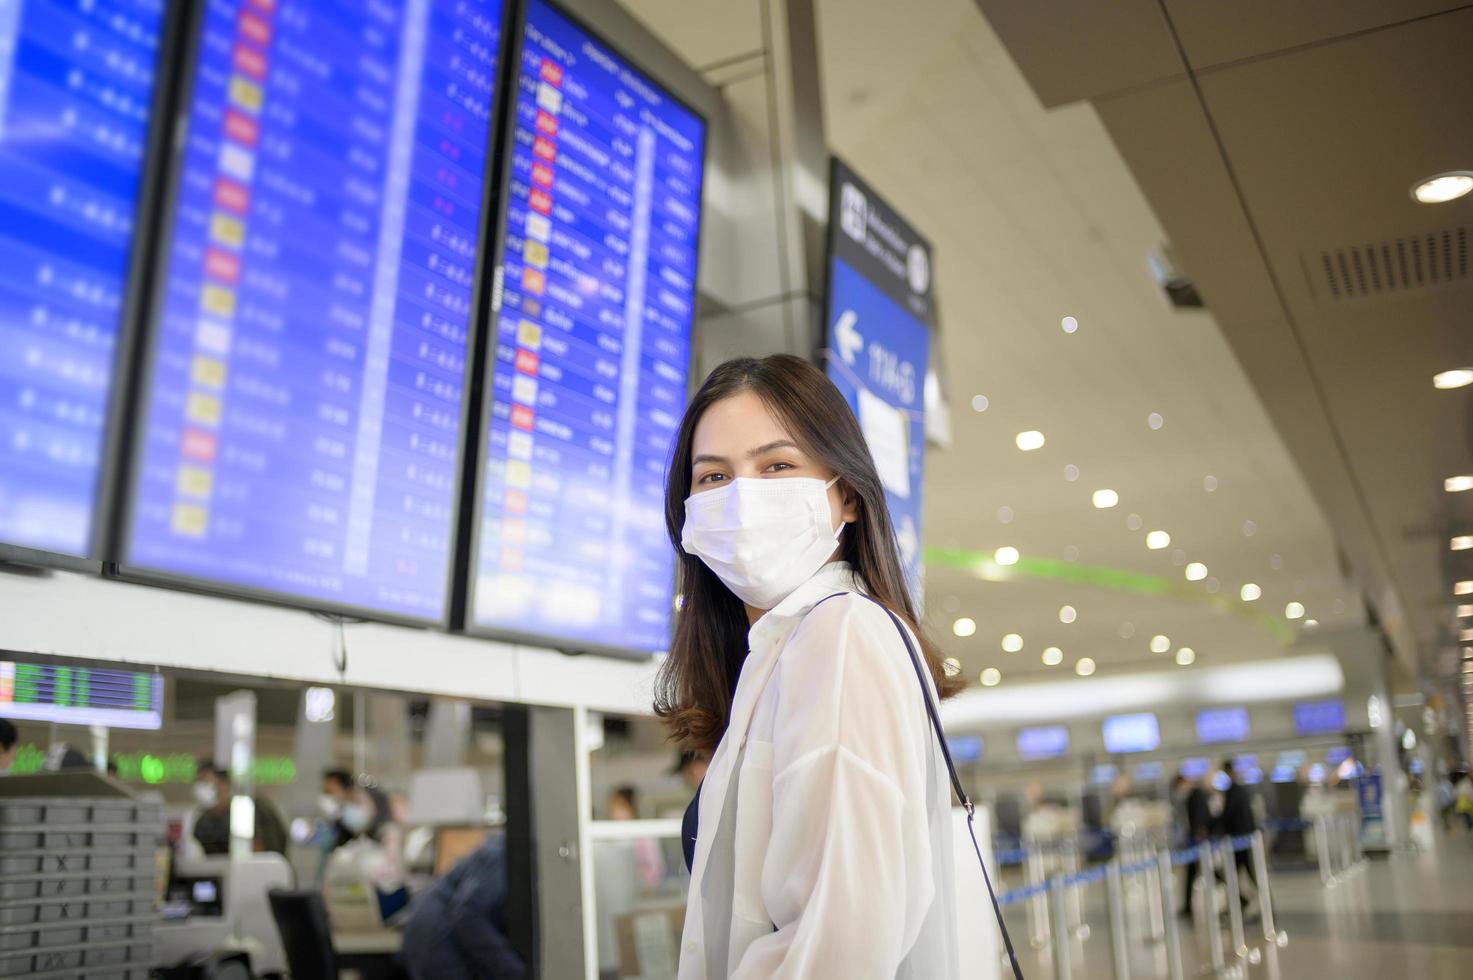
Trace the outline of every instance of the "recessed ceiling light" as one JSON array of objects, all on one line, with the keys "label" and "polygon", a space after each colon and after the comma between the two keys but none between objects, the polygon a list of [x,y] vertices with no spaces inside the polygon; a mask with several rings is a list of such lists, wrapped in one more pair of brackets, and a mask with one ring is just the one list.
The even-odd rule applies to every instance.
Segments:
[{"label": "recessed ceiling light", "polygon": [[1286,619],[1295,620],[1302,618],[1305,614],[1305,608],[1300,602],[1292,601],[1286,604],[1285,613]]},{"label": "recessed ceiling light", "polygon": [[1203,485],[1205,491],[1210,493],[1215,491],[1218,487],[1218,479],[1213,475],[1209,475],[1204,478]]},{"label": "recessed ceiling light", "polygon": [[963,638],[969,637],[975,634],[977,625],[973,618],[966,617],[962,617],[955,620],[952,629],[955,636]]},{"label": "recessed ceiling light", "polygon": [[1313,618],[1304,619],[1303,627],[1307,629],[1313,629],[1319,626],[1318,620]]},{"label": "recessed ceiling light", "polygon": [[1160,550],[1164,549],[1170,545],[1171,539],[1169,533],[1163,530],[1153,530],[1147,534],[1146,543],[1149,550]]},{"label": "recessed ceiling light", "polygon": [[1140,530],[1143,525],[1143,519],[1137,514],[1131,513],[1126,520],[1126,525],[1129,530],[1134,531]]},{"label": "recessed ceiling light", "polygon": [[1092,498],[1093,506],[1099,509],[1106,509],[1115,507],[1119,503],[1119,498],[1118,494],[1115,490],[1106,488],[1094,491]]},{"label": "recessed ceiling light", "polygon": [[1066,561],[1073,562],[1077,560],[1079,556],[1079,550],[1077,546],[1071,544],[1066,546],[1063,553]]},{"label": "recessed ceiling light", "polygon": [[1473,604],[1462,604],[1457,606],[1456,615],[1461,618],[1473,617]]},{"label": "recessed ceiling light", "polygon": [[1131,622],[1123,622],[1118,630],[1118,635],[1123,639],[1129,639],[1133,637],[1135,633],[1135,628]]},{"label": "recessed ceiling light", "polygon": [[999,522],[1004,524],[1011,523],[1015,516],[1014,510],[1010,507],[1005,505],[998,509],[997,514],[997,518]]},{"label": "recessed ceiling light", "polygon": [[956,658],[946,658],[943,662],[943,666],[948,676],[955,676],[961,672],[961,662]]},{"label": "recessed ceiling light", "polygon": [[1186,567],[1184,572],[1185,578],[1189,581],[1200,581],[1206,578],[1208,574],[1208,569],[1203,563],[1197,562],[1191,562]]},{"label": "recessed ceiling light", "polygon": [[1454,595],[1473,595],[1473,580],[1462,580],[1455,583],[1454,590]]},{"label": "recessed ceiling light", "polygon": [[1020,554],[1017,548],[1010,546],[1005,546],[997,549],[994,554],[994,561],[997,565],[1004,566],[1010,566],[1016,564],[1020,558]]},{"label": "recessed ceiling light", "polygon": [[1459,388],[1473,383],[1473,369],[1465,368],[1460,368],[1440,372],[1433,377],[1434,388],[1445,390]]},{"label": "recessed ceiling light", "polygon": [[1450,549],[1454,551],[1468,550],[1473,549],[1473,535],[1460,535],[1450,538]]},{"label": "recessed ceiling light", "polygon": [[973,396],[971,403],[973,410],[978,413],[985,412],[988,408],[990,403],[988,397],[982,394],[977,394]]},{"label": "recessed ceiling light", "polygon": [[1061,322],[1062,329],[1068,334],[1072,334],[1077,331],[1079,324],[1077,319],[1073,316],[1064,316]]},{"label": "recessed ceiling light", "polygon": [[1028,430],[1017,434],[1015,441],[1018,448],[1023,451],[1032,451],[1041,448],[1045,443],[1045,436],[1037,430]]},{"label": "recessed ceiling light", "polygon": [[1000,671],[994,667],[990,667],[985,669],[981,672],[980,679],[983,686],[990,687],[996,686],[1000,683],[1002,675]]},{"label": "recessed ceiling light", "polygon": [[1158,654],[1167,652],[1170,648],[1171,642],[1167,636],[1159,634],[1152,637],[1149,646],[1151,651]]},{"label": "recessed ceiling light", "polygon": [[1058,617],[1061,623],[1067,624],[1071,624],[1076,621],[1077,613],[1074,607],[1070,605],[1064,605],[1059,611]]},{"label": "recessed ceiling light", "polygon": [[1064,466],[1064,477],[1067,482],[1072,482],[1077,481],[1080,475],[1079,469],[1076,465],[1071,463]]},{"label": "recessed ceiling light", "polygon": [[1153,412],[1148,415],[1148,426],[1153,430],[1160,430],[1164,425],[1164,417],[1158,413]]},{"label": "recessed ceiling light", "polygon": [[1241,600],[1246,602],[1258,600],[1262,594],[1261,588],[1255,583],[1250,582],[1243,585],[1240,590],[1240,596]]},{"label": "recessed ceiling light", "polygon": [[1245,520],[1241,528],[1242,532],[1245,537],[1251,537],[1255,535],[1258,529],[1256,523],[1251,520]]},{"label": "recessed ceiling light", "polygon": [[1048,647],[1042,653],[1041,659],[1043,664],[1050,666],[1055,666],[1061,663],[1064,655],[1059,647]]},{"label": "recessed ceiling light", "polygon": [[1460,634],[1460,641],[1467,642],[1473,641],[1473,629],[1463,629]]},{"label": "recessed ceiling light", "polygon": [[1450,171],[1431,176],[1414,184],[1411,189],[1411,194],[1416,201],[1429,204],[1444,203],[1462,197],[1473,191],[1473,171]]},{"label": "recessed ceiling light", "polygon": [[1276,571],[1282,569],[1284,564],[1282,556],[1278,554],[1273,554],[1270,558],[1270,567]]},{"label": "recessed ceiling light", "polygon": [[1009,633],[1004,636],[1001,641],[1001,647],[1005,652],[1014,653],[1021,651],[1024,644],[1023,638],[1019,634],[1013,633]]},{"label": "recessed ceiling light", "polygon": [[1089,676],[1093,674],[1097,668],[1093,658],[1085,657],[1078,660],[1075,667],[1076,673],[1080,676]]},{"label": "recessed ceiling light", "polygon": [[1444,479],[1444,487],[1446,492],[1461,492],[1473,490],[1473,475],[1460,475]]},{"label": "recessed ceiling light", "polygon": [[1195,662],[1196,655],[1193,649],[1189,647],[1183,647],[1177,651],[1176,658],[1176,663],[1181,666],[1189,666]]}]

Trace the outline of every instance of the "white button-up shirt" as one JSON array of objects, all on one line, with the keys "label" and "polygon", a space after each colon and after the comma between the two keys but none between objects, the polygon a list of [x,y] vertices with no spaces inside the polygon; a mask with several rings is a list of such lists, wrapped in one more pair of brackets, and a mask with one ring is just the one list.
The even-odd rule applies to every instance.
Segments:
[{"label": "white button-up shirt", "polygon": [[712,759],[699,798],[699,825],[679,968],[679,980],[731,978],[917,978],[944,980],[957,976],[949,782],[912,663],[897,628],[882,607],[856,593],[816,603],[836,593],[862,592],[848,565],[835,561],[754,623],[726,732]]}]

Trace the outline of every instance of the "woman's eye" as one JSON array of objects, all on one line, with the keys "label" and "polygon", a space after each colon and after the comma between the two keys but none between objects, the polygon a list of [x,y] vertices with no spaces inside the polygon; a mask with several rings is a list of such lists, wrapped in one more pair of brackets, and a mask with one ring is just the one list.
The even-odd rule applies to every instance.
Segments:
[{"label": "woman's eye", "polygon": [[775,473],[794,468],[792,464],[784,462],[772,463],[768,470]]},{"label": "woman's eye", "polygon": [[713,483],[724,478],[724,474],[718,473],[709,473],[699,478],[698,483],[703,485]]}]

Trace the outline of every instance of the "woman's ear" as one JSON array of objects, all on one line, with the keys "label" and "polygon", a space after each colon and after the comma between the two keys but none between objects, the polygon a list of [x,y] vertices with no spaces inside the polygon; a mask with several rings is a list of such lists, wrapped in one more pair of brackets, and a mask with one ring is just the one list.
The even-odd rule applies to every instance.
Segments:
[{"label": "woman's ear", "polygon": [[843,509],[841,515],[842,520],[846,523],[856,523],[859,517],[860,497],[842,480],[839,485],[843,495]]}]

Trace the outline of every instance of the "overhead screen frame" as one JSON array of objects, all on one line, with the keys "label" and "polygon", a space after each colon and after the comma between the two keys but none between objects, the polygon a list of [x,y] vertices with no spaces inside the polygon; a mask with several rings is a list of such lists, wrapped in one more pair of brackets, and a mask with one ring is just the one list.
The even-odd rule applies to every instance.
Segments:
[{"label": "overhead screen frame", "polygon": [[[481,505],[485,488],[487,438],[491,419],[491,378],[496,366],[489,364],[480,401],[472,500],[461,529],[469,536],[464,573],[457,582],[463,589],[456,606],[461,615],[456,628],[468,636],[553,648],[572,655],[592,654],[644,661],[655,657],[659,652],[615,644],[589,643],[554,634],[481,625],[475,621],[473,600],[479,571],[481,536]],[[504,90],[514,92],[519,75],[528,8],[532,2],[543,3],[622,61],[629,69],[701,122],[700,170],[701,178],[693,255],[697,272],[693,282],[692,322],[688,356],[686,388],[688,401],[698,360],[694,341],[695,301],[699,299],[699,274],[702,235],[705,221],[706,173],[710,140],[710,118],[648,69],[562,3],[551,0],[509,0],[517,11],[506,62],[513,72]],[[502,296],[507,213],[512,172],[510,157],[514,136],[514,111],[508,102],[504,137],[506,152],[497,193],[492,260],[494,280],[492,301],[483,325],[488,350],[494,349],[494,335]],[[670,590],[674,594],[673,570]]]},{"label": "overhead screen frame", "polygon": [[467,342],[462,383],[461,415],[449,525],[450,543],[442,614],[438,617],[417,617],[285,592],[178,574],[133,564],[127,560],[146,433],[147,401],[160,338],[158,319],[162,308],[187,143],[188,120],[197,73],[205,4],[184,4],[190,11],[177,46],[180,68],[174,87],[178,94],[168,129],[173,142],[166,159],[151,246],[155,261],[141,301],[138,328],[134,393],[128,404],[131,423],[125,450],[126,466],[115,487],[119,499],[112,543],[112,560],[104,569],[111,578],[194,593],[262,603],[335,616],[421,628],[453,630],[456,598],[461,588],[457,551],[458,525],[467,449],[476,445],[469,430],[472,391],[486,325],[487,274],[496,268],[487,262],[489,252],[481,245],[496,226],[489,223],[497,210],[503,150],[500,140],[511,24],[520,15],[524,0],[502,0],[500,41],[489,114],[475,266],[471,287],[472,313],[467,316]]},{"label": "overhead screen frame", "polygon": [[76,555],[24,546],[0,540],[0,563],[101,575],[116,554],[116,523],[121,512],[116,493],[124,479],[121,469],[133,418],[132,411],[136,367],[156,251],[163,186],[162,164],[171,154],[181,48],[190,3],[165,2],[160,22],[145,148],[141,159],[122,303],[118,312],[117,329],[100,457],[94,487],[92,523],[86,554]]}]

